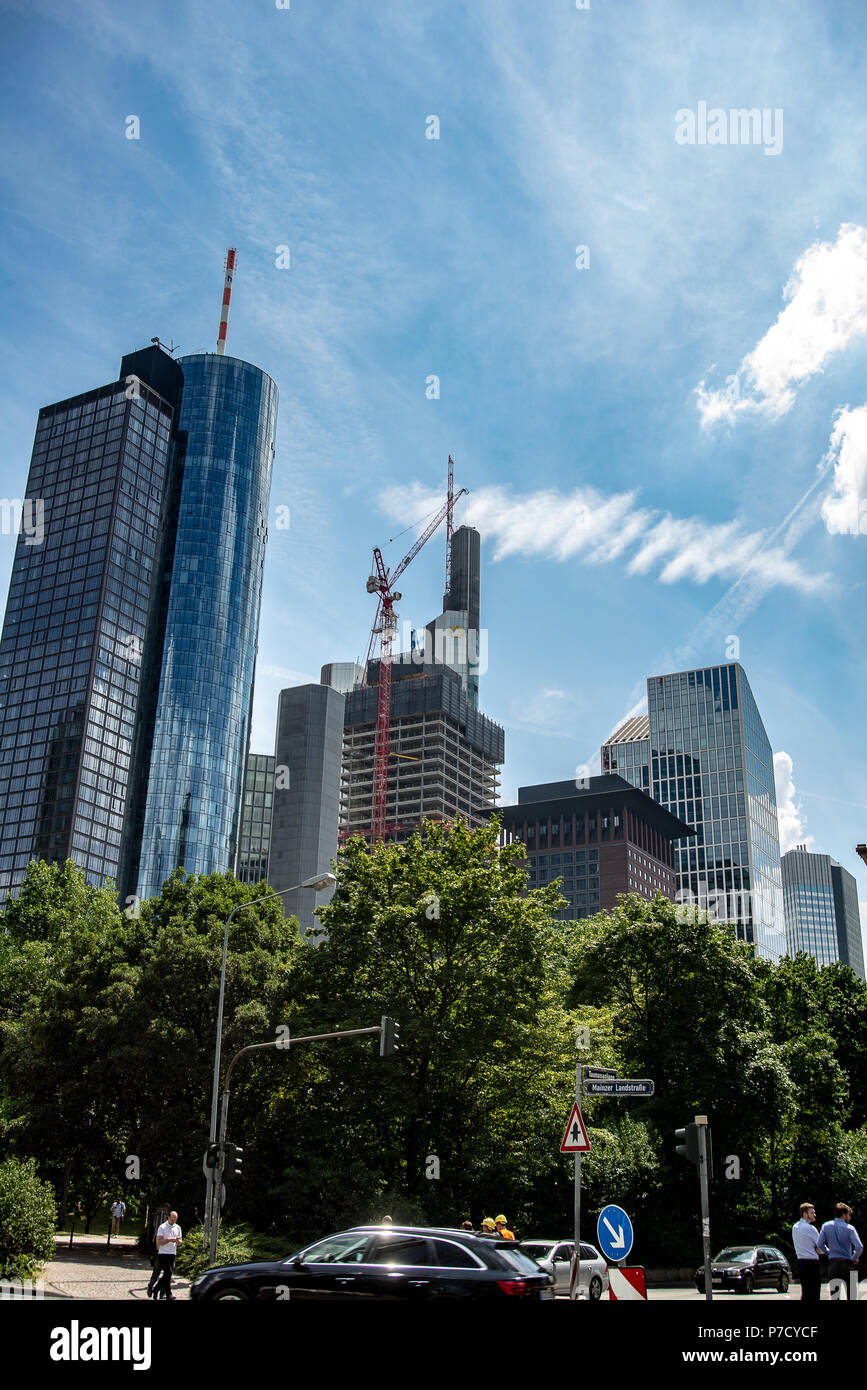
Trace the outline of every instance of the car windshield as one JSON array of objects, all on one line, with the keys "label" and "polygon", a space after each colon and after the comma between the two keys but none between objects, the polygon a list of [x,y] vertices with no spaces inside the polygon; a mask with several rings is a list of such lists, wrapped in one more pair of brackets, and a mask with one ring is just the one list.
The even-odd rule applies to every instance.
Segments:
[{"label": "car windshield", "polygon": [[370,1239],[369,1234],[350,1233],[327,1238],[298,1252],[287,1261],[301,1260],[305,1263],[360,1262]]},{"label": "car windshield", "polygon": [[536,1260],[548,1258],[554,1250],[556,1243],[543,1241],[521,1241],[521,1248],[529,1253]]},{"label": "car windshield", "polygon": [[755,1255],[755,1247],[728,1247],[715,1257],[713,1263],[751,1263]]}]

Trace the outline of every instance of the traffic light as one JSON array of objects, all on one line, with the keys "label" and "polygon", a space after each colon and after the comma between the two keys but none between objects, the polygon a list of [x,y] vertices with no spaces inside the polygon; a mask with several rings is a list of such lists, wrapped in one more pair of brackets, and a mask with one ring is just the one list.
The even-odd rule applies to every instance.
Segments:
[{"label": "traffic light", "polygon": [[697,1165],[699,1161],[699,1143],[698,1126],[693,1123],[675,1131],[675,1138],[678,1142],[676,1148],[676,1153]]},{"label": "traffic light", "polygon": [[382,1016],[381,1023],[380,1056],[383,1057],[392,1055],[399,1050],[399,1031],[400,1025],[392,1018],[388,1016]]},{"label": "traffic light", "polygon": [[243,1148],[233,1144],[226,1144],[226,1176],[238,1177],[243,1175],[242,1170],[242,1164]]},{"label": "traffic light", "polygon": [[220,1166],[221,1152],[221,1145],[218,1141],[208,1145],[206,1160],[206,1166],[210,1169],[218,1169]]}]

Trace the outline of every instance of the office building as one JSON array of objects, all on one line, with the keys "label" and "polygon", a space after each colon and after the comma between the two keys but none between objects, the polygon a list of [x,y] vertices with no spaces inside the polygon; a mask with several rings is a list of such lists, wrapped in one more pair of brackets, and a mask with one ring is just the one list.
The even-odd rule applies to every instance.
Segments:
[{"label": "office building", "polygon": [[320,684],[330,686],[343,694],[347,694],[357,686],[361,684],[364,672],[363,665],[353,662],[338,662],[325,664],[321,668]]},{"label": "office building", "polygon": [[621,726],[602,748],[602,772],[617,772],[695,828],[695,838],[676,845],[675,862],[681,899],[708,909],[716,918],[736,922],[738,935],[768,959],[776,959],[786,950],[773,755],[747,676],[738,662],[724,665],[648,678],[648,716]]},{"label": "office building", "polygon": [[859,905],[855,877],[828,855],[807,851],[805,844],[783,855],[781,863],[786,927],[787,953],[793,956],[800,951],[812,956],[819,966],[840,962],[850,966],[863,981],[865,974]]},{"label": "office building", "polygon": [[[280,692],[275,745],[275,782],[268,879],[274,890],[292,887],[331,869],[331,861],[337,857],[344,716],[344,696],[330,685],[310,684]],[[333,888],[318,893],[311,889],[300,889],[283,897],[285,915],[295,915],[305,933],[316,926],[315,909],[329,901]]]},{"label": "office building", "polygon": [[92,883],[114,880],[123,899],[159,892],[163,879],[180,863],[192,874],[230,869],[235,861],[241,786],[247,744],[276,406],[276,387],[265,374],[238,359],[200,355],[175,360],[157,345],[123,357],[119,380],[40,409],[25,498],[42,517],[42,537],[22,533],[17,544],[0,649],[0,901],[17,890],[30,859],[76,860]]},{"label": "office building", "polygon": [[634,893],[651,899],[657,892],[673,901],[677,893],[674,843],[690,836],[693,829],[619,775],[589,776],[579,787],[574,780],[519,788],[517,804],[498,808],[495,813],[502,821],[501,843],[521,842],[525,847],[528,869],[528,887],[535,888],[561,878],[561,891],[568,904],[559,916],[570,921],[616,907],[619,893]]},{"label": "office building", "polygon": [[[461,815],[472,827],[482,824],[499,799],[499,770],[504,760],[504,731],[474,707],[457,670],[435,663],[398,660],[392,664],[390,747],[386,800],[386,839],[405,840],[425,819],[450,820]],[[379,661],[370,661],[367,686],[346,695],[340,826],[341,836],[360,834],[369,837],[371,829],[379,671]]]},{"label": "office building", "polygon": [[267,878],[275,776],[275,758],[271,755],[250,753],[247,759],[239,829],[236,877],[243,883],[259,883]]}]

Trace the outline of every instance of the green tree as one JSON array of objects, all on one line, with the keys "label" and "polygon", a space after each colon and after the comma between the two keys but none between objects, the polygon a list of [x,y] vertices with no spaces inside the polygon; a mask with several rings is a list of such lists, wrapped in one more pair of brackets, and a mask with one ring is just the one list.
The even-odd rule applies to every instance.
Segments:
[{"label": "green tree", "polygon": [[[540,1133],[549,1170],[555,1166],[556,1145],[550,1142],[562,1118],[574,1065],[574,1022],[563,1007],[565,957],[552,919],[564,901],[553,886],[527,893],[521,846],[499,847],[497,823],[472,831],[460,819],[448,827],[430,822],[404,845],[381,845],[371,853],[360,839],[349,840],[341,858],[336,894],[321,914],[322,932],[302,959],[298,986],[309,999],[305,1020],[310,1032],[369,1026],[388,1013],[400,1022],[400,1052],[382,1061],[374,1041],[324,1045],[305,1060],[309,1100],[296,1117],[302,1139],[287,1170],[287,1183],[296,1186],[310,1154],[326,1154],[338,1135],[342,1153],[363,1157],[377,1189],[441,1219],[453,1219],[476,1203],[505,1205],[538,1173]],[[428,1178],[430,1156],[439,1160],[439,1178]],[[367,1191],[358,1193],[361,1204],[371,1200]]]},{"label": "green tree", "polygon": [[54,1232],[56,1209],[53,1191],[49,1183],[41,1181],[37,1174],[35,1160],[20,1161],[9,1157],[0,1166],[0,1277],[22,1279],[35,1273],[40,1265],[52,1257],[54,1250]]}]

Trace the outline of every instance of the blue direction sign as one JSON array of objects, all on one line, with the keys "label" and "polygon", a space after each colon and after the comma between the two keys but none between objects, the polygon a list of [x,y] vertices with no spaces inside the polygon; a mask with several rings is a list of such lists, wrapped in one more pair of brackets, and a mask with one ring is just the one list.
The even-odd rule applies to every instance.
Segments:
[{"label": "blue direction sign", "polygon": [[597,1228],[598,1244],[607,1259],[617,1261],[626,1259],[632,1247],[634,1236],[632,1224],[626,1212],[616,1204],[610,1204],[602,1210],[598,1219]]}]

